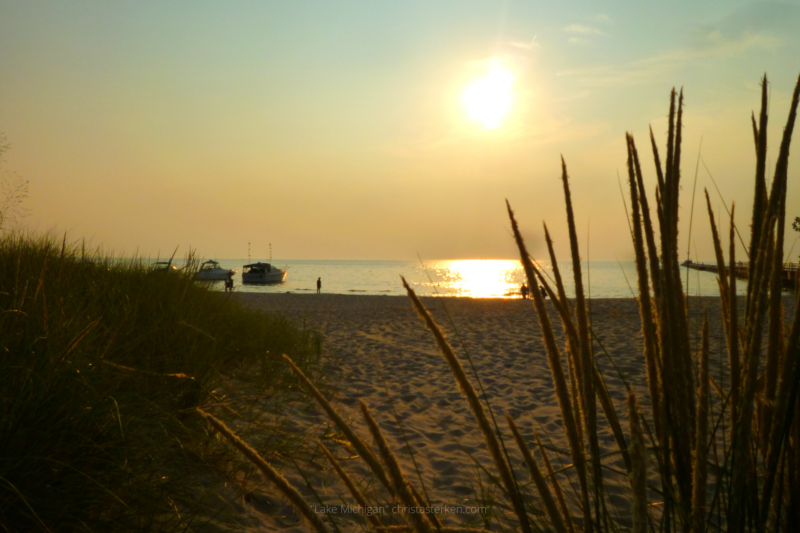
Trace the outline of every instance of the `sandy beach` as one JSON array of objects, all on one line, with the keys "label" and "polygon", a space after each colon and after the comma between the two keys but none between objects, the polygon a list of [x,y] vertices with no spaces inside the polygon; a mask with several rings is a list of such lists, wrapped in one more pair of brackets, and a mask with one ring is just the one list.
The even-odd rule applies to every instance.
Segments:
[{"label": "sandy beach", "polygon": [[[432,504],[462,509],[462,514],[442,514],[444,524],[483,526],[473,509],[498,488],[486,486],[484,468],[494,476],[495,471],[473,417],[433,339],[407,297],[330,295],[260,294],[235,294],[247,307],[280,314],[320,330],[325,337],[320,371],[333,392],[334,405],[369,443],[368,432],[358,407],[362,399],[371,409],[414,485],[427,491]],[[531,302],[517,299],[423,298],[423,302],[432,313],[467,368],[469,355],[503,433],[509,434],[503,416],[511,414],[529,444],[534,441],[533,431],[550,440],[555,449],[567,447],[561,428],[561,418],[537,318]],[[598,363],[625,429],[626,382],[646,405],[646,377],[642,359],[639,311],[634,299],[591,300],[592,321],[599,342],[595,345]],[[246,517],[246,531],[307,530],[297,513],[265,482],[241,509]],[[320,502],[329,505],[355,505],[323,457],[316,456],[310,478]],[[699,318],[707,308],[712,326],[711,350],[718,354],[724,351],[717,298],[695,298],[689,302],[693,336],[699,345]],[[322,437],[330,423],[315,403],[301,403],[291,414],[289,425],[311,437]],[[330,442],[336,454],[356,477],[371,479],[363,462],[344,446]],[[307,496],[312,494],[295,468],[276,459],[274,463]],[[351,529],[364,521],[362,514],[344,512],[337,519],[340,527]],[[612,505],[620,504],[622,513],[628,504],[621,495],[627,487],[607,487]],[[616,449],[602,413],[599,417],[601,445]],[[510,454],[518,472],[523,472],[519,452],[513,449]],[[611,457],[604,464],[622,469],[622,460]],[[551,454],[557,465],[567,466],[570,460]],[[379,491],[376,500],[390,504],[390,499]],[[415,472],[415,463],[421,473],[421,481]],[[474,386],[478,382],[468,369]]]}]

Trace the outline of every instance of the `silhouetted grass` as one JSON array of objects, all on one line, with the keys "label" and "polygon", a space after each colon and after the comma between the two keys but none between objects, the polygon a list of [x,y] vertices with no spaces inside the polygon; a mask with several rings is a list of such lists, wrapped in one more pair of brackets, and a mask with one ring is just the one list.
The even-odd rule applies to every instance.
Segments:
[{"label": "silhouetted grass", "polygon": [[0,241],[0,514],[0,531],[184,531],[205,522],[207,517],[226,513],[224,502],[207,493],[213,479],[225,475],[231,455],[208,436],[207,426],[194,410],[216,399],[212,391],[222,383],[223,375],[247,366],[262,387],[285,388],[289,375],[279,357],[285,352],[305,367],[319,355],[318,339],[285,320],[245,310],[231,294],[209,291],[192,281],[190,275],[150,271],[141,261],[116,259],[47,237],[7,233]]}]

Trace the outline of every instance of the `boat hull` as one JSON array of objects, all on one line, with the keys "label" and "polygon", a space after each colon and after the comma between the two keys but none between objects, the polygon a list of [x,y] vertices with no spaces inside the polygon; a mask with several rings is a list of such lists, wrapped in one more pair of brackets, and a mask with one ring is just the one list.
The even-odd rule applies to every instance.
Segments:
[{"label": "boat hull", "polygon": [[270,272],[262,273],[242,273],[242,284],[263,284],[280,283],[284,281],[288,271],[278,269],[274,269]]}]

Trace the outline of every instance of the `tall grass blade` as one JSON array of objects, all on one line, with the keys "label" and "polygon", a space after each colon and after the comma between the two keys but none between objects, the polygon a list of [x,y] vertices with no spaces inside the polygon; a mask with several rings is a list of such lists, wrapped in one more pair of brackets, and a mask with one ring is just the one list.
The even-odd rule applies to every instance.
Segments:
[{"label": "tall grass blade", "polygon": [[[520,528],[526,533],[530,532],[529,520],[513,474],[501,451],[501,447],[475,391],[468,379],[461,364],[446,340],[443,333],[404,278],[400,277],[417,312],[433,335],[439,349],[452,371],[459,387],[466,398],[486,442],[487,446],[520,522]],[[535,289],[532,294],[541,296]]]},{"label": "tall grass blade", "polygon": [[[582,510],[584,517],[584,530],[588,532],[592,530],[591,510],[589,503],[589,489],[583,444],[579,439],[579,433],[569,389],[565,379],[559,351],[541,291],[532,291],[533,299],[544,339],[557,396],[571,453],[579,480],[581,491]],[[507,201],[507,209],[511,221],[513,233],[520,253],[521,259],[529,284],[535,287],[537,280],[536,268],[530,258],[509,203]]]},{"label": "tall grass blade", "polygon": [[576,420],[578,435],[582,447],[584,442],[583,413],[583,405],[581,393],[583,389],[583,365],[580,353],[580,343],[577,330],[571,312],[571,306],[568,300],[558,264],[554,250],[553,243],[546,224],[543,224],[548,251],[558,294],[557,300],[549,289],[549,285],[540,269],[534,269],[543,287],[547,290],[551,300],[559,313],[564,329],[567,333],[567,351],[570,382],[570,387],[573,392],[570,395],[573,411],[577,413]]},{"label": "tall grass blade", "polygon": [[388,490],[391,495],[395,496],[393,484],[390,482],[386,472],[373,452],[361,438],[352,429],[344,420],[317,388],[305,375],[301,369],[293,362],[289,356],[283,355],[285,359],[294,373],[298,376],[312,395],[323,408],[329,417],[339,428],[354,448],[360,455],[370,468],[384,487]]},{"label": "tall grass blade", "polygon": [[[320,440],[318,441],[319,446],[326,458],[339,476],[358,505],[363,508],[368,508],[369,504],[364,496],[350,477],[344,470],[336,458]],[[366,513],[366,520],[374,527],[380,527],[383,525],[379,518],[374,514],[370,513]]]},{"label": "tall grass blade", "polygon": [[[627,137],[629,181],[632,209],[633,240],[638,278],[639,298],[639,305],[644,341],[644,353],[649,390],[654,419],[655,431],[660,442],[662,438],[662,421],[659,415],[661,411],[661,381],[659,355],[657,351],[657,333],[651,303],[640,215],[640,207],[644,207],[639,195],[640,191],[638,184],[641,180],[637,175],[641,174],[633,138],[629,133]],[[652,231],[648,237],[652,239]]]},{"label": "tall grass blade", "polygon": [[[372,416],[363,400],[360,403],[360,408],[386,467],[394,489],[398,502],[410,509],[416,508],[417,503],[396,457],[390,448],[377,423]],[[432,531],[430,521],[421,513],[412,512],[407,515],[415,530],[421,533],[426,533]]]},{"label": "tall grass blade", "polygon": [[576,295],[576,313],[580,346],[580,356],[583,374],[581,391],[583,403],[584,418],[584,425],[589,443],[593,473],[592,478],[594,491],[595,517],[598,523],[600,522],[601,508],[604,496],[602,467],[600,461],[600,455],[599,442],[597,434],[597,425],[596,402],[594,382],[594,362],[588,322],[587,308],[584,294],[579,247],[566,165],[562,156],[562,181],[564,192],[569,234],[574,283]]},{"label": "tall grass blade", "polygon": [[[640,209],[643,222],[644,235],[646,240],[648,253],[650,276],[653,292],[657,302],[660,298],[660,285],[659,280],[661,276],[661,270],[658,259],[658,254],[646,191],[644,185],[643,176],[637,152],[634,143],[633,152],[637,183],[638,196],[640,204]],[[658,160],[656,151],[656,165],[660,167]]]},{"label": "tall grass blade", "polygon": [[[720,284],[721,294],[725,295],[725,300],[727,300],[727,296],[729,292],[729,276],[735,276],[735,271],[727,272],[719,234],[715,220],[714,213],[710,201],[708,191],[706,188],[705,195],[710,226],[712,231],[712,239],[718,271],[718,276]],[[727,314],[727,308],[723,312]]]},{"label": "tall grass blade", "polygon": [[[411,491],[414,497],[418,507],[423,508],[427,508],[432,507],[429,500],[422,494],[416,489],[414,485],[409,483],[408,487]],[[439,530],[443,527],[443,525],[435,514],[431,513],[425,515],[427,519],[431,521],[434,527]]]},{"label": "tall grass blade", "polygon": [[767,451],[768,441],[772,420],[772,414],[778,379],[779,367],[781,360],[785,354],[782,299],[783,255],[783,249],[785,209],[785,199],[781,203],[776,231],[775,248],[773,256],[770,284],[769,317],[769,327],[766,358],[764,369],[764,384],[758,420],[760,434],[759,447],[764,455]]},{"label": "tall grass blade", "polygon": [[695,409],[693,375],[689,346],[687,317],[678,261],[678,198],[680,175],[680,148],[683,106],[683,95],[681,91],[677,109],[677,120],[675,104],[676,94],[674,88],[671,95],[666,173],[663,193],[660,197],[661,214],[662,296],[658,309],[659,325],[659,350],[662,362],[665,403],[668,410],[670,438],[673,450],[674,474],[680,494],[682,516],[687,517],[691,498],[691,455],[693,447]]},{"label": "tall grass blade", "polygon": [[645,445],[644,436],[639,418],[637,400],[633,393],[628,394],[628,409],[631,437],[631,445],[630,450],[633,467],[630,474],[631,485],[633,533],[647,533],[648,529],[647,478],[647,455]]},{"label": "tall grass blade", "polygon": [[220,433],[252,463],[256,466],[266,478],[272,482],[303,515],[318,533],[326,533],[328,529],[317,514],[310,507],[303,497],[288,482],[285,478],[266,461],[251,447],[226,426],[223,422],[200,408],[196,410]]},{"label": "tall grass blade", "polygon": [[563,517],[548,485],[538,465],[531,452],[518,430],[513,420],[510,415],[506,415],[508,423],[518,447],[522,454],[525,461],[528,466],[535,484],[544,503],[554,529],[558,533],[567,533],[567,528],[565,524],[565,517]]},{"label": "tall grass blade", "polygon": [[[768,83],[766,73],[762,79],[761,109],[758,128],[754,125],[754,129],[758,134],[756,141],[756,150],[757,156],[751,232],[750,253],[751,258],[757,257],[759,253],[760,243],[762,236],[762,228],[766,218],[765,211],[767,207],[766,170],[767,146],[768,100]],[[746,322],[750,322],[750,318],[752,314],[750,293],[748,291]],[[755,272],[751,267],[748,277],[748,286],[755,286],[754,278]]]},{"label": "tall grass blade", "polygon": [[[773,246],[760,246],[758,255],[755,259],[757,273],[753,278],[759,285],[747,287],[751,297],[751,304],[755,305],[755,311],[751,321],[747,321],[746,346],[743,369],[742,393],[738,409],[739,418],[735,421],[736,429],[732,443],[732,461],[731,494],[728,513],[730,527],[735,531],[745,531],[745,499],[748,495],[746,488],[747,480],[751,475],[752,457],[750,452],[753,428],[753,417],[762,339],[763,319],[766,313],[768,301],[767,291],[770,272],[765,272],[764,265],[771,265]],[[763,242],[771,242],[774,237],[774,217],[764,227],[770,230]],[[754,256],[751,252],[751,266]]]},{"label": "tall grass blade", "polygon": [[570,533],[574,533],[574,529],[570,511],[568,506],[561,486],[557,478],[546,449],[542,443],[536,431],[534,429],[534,435],[546,469],[556,496],[558,504],[567,527]]},{"label": "tall grass blade", "polygon": [[699,366],[699,382],[697,415],[698,413],[696,443],[694,456],[693,479],[692,517],[692,533],[701,533],[705,531],[706,511],[707,467],[707,451],[709,404],[709,330],[707,313],[703,321],[701,348]]},{"label": "tall grass blade", "polygon": [[[740,358],[741,330],[739,326],[737,292],[737,281],[734,273],[737,266],[735,250],[735,236],[736,232],[734,219],[735,213],[735,206],[732,202],[730,216],[729,247],[729,270],[731,274],[729,280],[729,293],[727,298],[729,309],[727,313],[729,321],[729,327],[726,340],[728,349],[731,387],[731,421],[733,422],[738,419],[738,410],[741,380],[741,362]],[[735,425],[731,426],[731,435],[735,434]]]}]

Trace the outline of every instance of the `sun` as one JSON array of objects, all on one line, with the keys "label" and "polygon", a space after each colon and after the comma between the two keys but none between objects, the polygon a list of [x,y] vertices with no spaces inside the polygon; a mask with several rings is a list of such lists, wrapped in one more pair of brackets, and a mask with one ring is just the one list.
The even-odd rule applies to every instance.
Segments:
[{"label": "sun", "polygon": [[514,80],[513,74],[501,66],[493,66],[486,75],[476,80],[466,87],[462,95],[462,102],[470,119],[480,122],[486,129],[494,129],[500,126],[512,105],[512,99],[511,90]]}]

